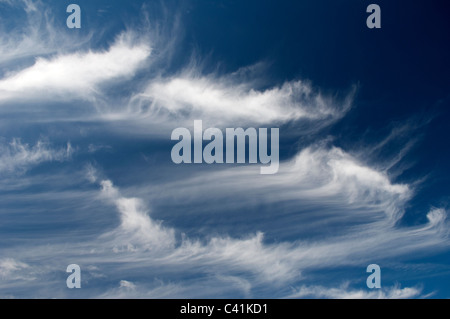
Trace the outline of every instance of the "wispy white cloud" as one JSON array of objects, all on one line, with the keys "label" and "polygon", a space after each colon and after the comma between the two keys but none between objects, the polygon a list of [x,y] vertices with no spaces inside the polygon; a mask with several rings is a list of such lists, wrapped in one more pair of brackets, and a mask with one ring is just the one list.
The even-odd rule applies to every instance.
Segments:
[{"label": "wispy white cloud", "polygon": [[230,272],[245,270],[260,276],[261,280],[274,282],[282,278],[298,275],[298,271],[293,271],[289,255],[289,244],[284,244],[273,246],[267,246],[263,244],[263,234],[261,233],[241,239],[236,239],[225,237],[213,237],[206,243],[199,240],[192,240],[185,237],[182,241],[177,243],[175,236],[175,229],[162,226],[161,222],[153,220],[148,214],[144,205],[140,199],[122,196],[119,190],[108,180],[100,181],[102,196],[113,203],[120,214],[121,222],[119,227],[101,236],[101,240],[107,240],[106,245],[111,245],[113,253],[132,252],[140,254],[147,252],[151,253],[153,262],[162,264],[181,265],[195,269],[199,264],[208,265],[214,268],[225,264]]},{"label": "wispy white cloud", "polygon": [[20,139],[14,139],[9,143],[0,143],[0,173],[15,172],[21,172],[25,171],[30,167],[46,161],[64,161],[69,159],[73,153],[73,149],[70,143],[67,143],[66,148],[62,149],[52,149],[49,144],[43,141],[39,140],[35,145],[31,146],[25,143],[22,143]]},{"label": "wispy white cloud", "polygon": [[29,268],[29,267],[30,266],[25,263],[16,260],[12,258],[4,258],[0,259],[0,278],[2,278],[2,280],[8,279],[9,280],[13,279],[17,277],[17,273],[21,273],[21,270]]},{"label": "wispy white cloud", "polygon": [[103,52],[81,52],[56,56],[51,58],[38,58],[33,66],[5,76],[0,81],[0,102],[5,102],[11,100],[19,101],[24,100],[28,101],[58,99],[66,100],[73,98],[94,99],[101,85],[108,81],[123,77],[130,77],[135,73],[142,62],[149,57],[151,50],[147,44],[134,43],[131,35],[122,33],[108,50]]},{"label": "wispy white cloud", "polygon": [[[258,166],[237,167],[220,169],[174,183],[165,185],[167,192],[163,194],[187,203],[196,199],[196,194],[207,193],[212,198],[218,199],[225,197],[235,196],[244,201],[262,193],[268,194],[261,199],[264,202],[279,202],[290,200],[324,203],[328,202],[335,205],[350,207],[352,205],[356,207],[363,205],[371,210],[384,211],[395,223],[401,216],[403,205],[413,196],[413,190],[408,184],[396,184],[391,182],[386,172],[377,170],[368,166],[340,148],[324,146],[319,143],[303,149],[290,159],[281,162],[279,172],[266,178],[259,178],[256,173]],[[214,181],[222,181],[215,184]]]},{"label": "wispy white cloud", "polygon": [[365,289],[350,289],[347,284],[342,286],[337,288],[320,286],[303,286],[295,290],[293,294],[287,297],[292,299],[299,298],[315,298],[338,299],[400,299],[423,298],[431,294],[422,295],[422,288],[412,287],[408,287],[402,288],[398,286],[386,287],[379,289],[371,289],[373,290]]},{"label": "wispy white cloud", "polygon": [[290,121],[305,120],[317,122],[323,121],[328,123],[342,117],[351,106],[354,90],[342,101],[337,101],[314,90],[310,84],[300,81],[292,81],[286,82],[282,85],[264,89],[258,89],[253,86],[255,82],[238,79],[230,74],[221,76],[211,75],[201,75],[198,70],[192,69],[176,76],[153,78],[145,90],[131,98],[128,110],[130,116],[148,117],[166,121],[177,121],[183,123],[188,123],[195,119],[201,119],[209,125],[221,126],[232,125],[239,125],[282,124]]},{"label": "wispy white cloud", "polygon": [[[117,188],[108,179],[100,182],[103,196],[112,201],[121,215],[121,223],[119,227],[100,238],[109,240],[101,245],[105,247],[110,246],[115,253],[133,252],[131,259],[135,258],[145,264],[145,256],[151,257],[151,265],[162,267],[177,268],[182,266],[185,272],[211,272],[221,276],[232,276],[247,273],[243,278],[253,278],[249,281],[254,285],[265,283],[276,285],[302,278],[302,271],[348,265],[363,265],[373,259],[374,254],[381,261],[391,257],[404,257],[412,252],[419,253],[446,246],[446,211],[437,209],[430,211],[428,215],[429,223],[424,225],[404,228],[398,228],[391,220],[393,216],[388,213],[374,220],[371,216],[366,216],[366,221],[360,226],[350,228],[349,232],[343,235],[330,235],[320,239],[314,240],[269,244],[264,242],[264,234],[260,232],[243,238],[219,237],[215,236],[205,240],[184,237],[179,241],[175,240],[175,228],[162,227],[160,222],[153,221],[145,211],[140,200],[122,196]],[[341,181],[335,178],[330,180],[336,182],[351,183],[346,179],[349,175],[355,185],[349,185],[350,189],[359,188],[363,189],[361,193],[356,194],[363,198],[353,198],[348,205],[356,205],[361,208],[362,203],[370,204],[375,199],[367,200],[367,193],[363,188],[373,187],[372,195],[379,201],[383,199],[378,192],[386,192],[401,201],[397,196],[409,191],[406,187],[394,187],[389,180],[366,168],[353,170],[350,174],[347,170],[335,170],[336,175],[342,174],[345,178]],[[396,204],[391,202],[380,206],[388,208]],[[325,193],[320,193],[320,200],[326,200]],[[334,196],[338,190],[334,190],[327,195]],[[396,201],[387,195],[385,201]],[[296,185],[288,185],[293,190]],[[370,172],[365,178],[366,170]],[[151,250],[159,252],[154,254]]]},{"label": "wispy white cloud", "polygon": [[98,151],[105,150],[111,150],[112,148],[111,146],[107,145],[102,145],[92,144],[92,143],[88,145],[88,152],[90,153],[94,153]]},{"label": "wispy white cloud", "polygon": [[[72,34],[69,36],[64,29],[55,27],[51,12],[48,5],[44,5],[41,1],[22,0],[16,1],[2,0],[0,4],[13,8],[23,10],[24,16],[10,17],[1,19],[0,26],[0,65],[10,70],[14,69],[22,64],[22,60],[26,60],[40,56],[51,55],[57,53],[61,53],[76,49],[81,47],[90,41],[91,35],[82,37]],[[9,28],[4,22],[15,18],[19,20],[13,29]]]},{"label": "wispy white cloud", "polygon": [[123,280],[121,280],[120,283],[120,288],[124,288],[132,290],[136,289],[136,285],[133,283],[129,281]]},{"label": "wispy white cloud", "polygon": [[[172,249],[175,244],[174,230],[165,228],[158,222],[153,220],[149,217],[144,205],[140,199],[123,197],[117,188],[115,188],[110,180],[104,180],[100,182],[102,189],[102,195],[107,199],[112,201],[120,213],[121,221],[120,228],[110,233],[103,235],[107,237],[111,237],[113,241],[118,243],[114,247],[114,251],[118,252],[122,250],[128,251],[138,249],[134,246],[138,245],[142,248],[153,250]],[[92,180],[92,174],[88,176]]]},{"label": "wispy white cloud", "polygon": [[96,298],[107,299],[126,299],[133,298],[137,299],[144,298],[156,298],[160,299],[169,298],[176,298],[173,296],[182,296],[186,292],[186,288],[176,284],[170,283],[155,282],[151,285],[137,285],[129,281],[121,280],[119,283],[118,287],[112,288],[96,297]]},{"label": "wispy white cloud", "polygon": [[125,280],[120,280],[117,286],[94,297],[99,298],[116,299],[123,298],[155,298],[160,299],[171,298],[185,298],[187,295],[190,298],[213,298],[222,296],[226,292],[231,293],[235,296],[238,295],[249,296],[247,293],[250,288],[250,284],[240,277],[224,276],[214,277],[196,278],[196,280],[187,280],[181,283],[177,282],[168,282],[157,279],[152,281],[132,282]]}]

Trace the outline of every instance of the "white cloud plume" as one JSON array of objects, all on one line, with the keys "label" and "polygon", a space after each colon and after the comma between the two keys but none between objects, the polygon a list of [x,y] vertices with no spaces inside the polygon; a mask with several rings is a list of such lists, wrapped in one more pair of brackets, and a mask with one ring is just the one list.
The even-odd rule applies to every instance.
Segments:
[{"label": "white cloud plume", "polygon": [[177,76],[155,78],[151,80],[145,90],[131,98],[129,109],[130,115],[150,118],[154,117],[167,121],[175,121],[187,123],[195,119],[202,119],[206,124],[220,126],[249,124],[256,125],[268,123],[277,124],[300,120],[317,121],[332,121],[341,117],[351,106],[354,92],[350,93],[345,100],[339,103],[332,98],[324,96],[312,88],[310,84],[300,81],[289,81],[278,87],[259,90],[253,87],[253,82],[238,80],[230,75],[218,76],[213,75],[207,76],[198,74],[197,70],[189,70]]},{"label": "white cloud plume", "polygon": [[[384,211],[391,219],[395,223],[401,216],[403,204],[412,197],[413,191],[408,184],[392,184],[385,172],[376,170],[362,163],[356,158],[337,147],[324,147],[320,143],[303,149],[290,159],[280,163],[279,173],[263,178],[257,176],[257,166],[251,166],[227,168],[167,185],[167,195],[188,202],[197,198],[197,194],[207,193],[212,198],[218,199],[233,196],[246,200],[263,193],[268,195],[262,198],[262,202],[280,202],[288,200],[295,200],[324,203],[327,201],[335,205],[358,206],[363,205],[371,211]],[[213,183],[220,179],[221,183]]]},{"label": "white cloud plume", "polygon": [[123,280],[121,280],[120,283],[120,288],[123,288],[132,290],[136,289],[136,285],[133,283],[129,281]]},{"label": "white cloud plume", "polygon": [[[135,244],[150,250],[172,249],[175,244],[174,229],[167,229],[162,226],[160,222],[156,222],[149,217],[141,200],[137,198],[131,198],[123,197],[110,180],[104,180],[100,182],[102,189],[102,195],[112,201],[121,215],[121,223],[120,228],[110,233],[104,235],[113,238],[113,242],[117,242],[113,250],[117,252],[123,250],[135,250]],[[88,177],[92,180],[92,174]]]},{"label": "white cloud plume", "polygon": [[12,99],[17,100],[62,99],[75,98],[93,99],[95,93],[99,90],[99,86],[107,81],[122,77],[129,77],[133,75],[141,64],[150,55],[151,49],[147,44],[133,44],[130,35],[122,34],[108,50],[103,52],[89,52],[61,55],[50,58],[38,58],[33,66],[8,75],[0,80],[0,101],[4,102]]}]

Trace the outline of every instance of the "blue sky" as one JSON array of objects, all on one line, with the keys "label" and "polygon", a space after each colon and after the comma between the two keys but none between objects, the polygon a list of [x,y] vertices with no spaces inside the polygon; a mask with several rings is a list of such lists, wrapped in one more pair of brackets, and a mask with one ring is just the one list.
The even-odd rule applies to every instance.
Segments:
[{"label": "blue sky", "polygon": [[[449,23],[445,1],[375,1],[381,8],[382,29],[366,28],[368,1],[84,1],[0,1],[0,298],[450,298],[449,210],[450,148],[448,125],[450,101]],[[205,127],[280,128],[280,168],[275,175],[259,175],[260,164],[173,164],[171,132],[178,127],[193,129],[194,120],[200,119]],[[66,288],[66,266],[75,263],[81,266],[82,289]],[[66,7],[73,2],[81,6],[81,29],[66,28]],[[380,265],[382,289],[369,289],[366,284],[368,264]]]}]

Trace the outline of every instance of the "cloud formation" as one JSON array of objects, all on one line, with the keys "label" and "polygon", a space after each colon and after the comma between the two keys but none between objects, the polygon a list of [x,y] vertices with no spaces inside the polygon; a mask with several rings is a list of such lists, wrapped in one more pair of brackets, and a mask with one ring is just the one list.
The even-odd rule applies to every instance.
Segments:
[{"label": "cloud formation", "polygon": [[119,78],[132,76],[137,70],[141,63],[149,57],[151,50],[147,44],[133,44],[130,36],[122,33],[108,50],[103,52],[84,52],[61,55],[50,58],[38,58],[32,66],[14,73],[8,74],[0,80],[0,102],[4,103],[10,100],[20,101],[25,100],[29,101],[59,99],[67,101],[67,99],[76,98],[92,100],[100,88],[100,84]]},{"label": "cloud formation", "polygon": [[132,97],[130,107],[140,112],[140,115],[160,116],[180,121],[198,119],[202,119],[211,125],[224,126],[233,124],[238,125],[247,124],[258,125],[270,123],[285,123],[290,121],[305,120],[314,121],[336,119],[341,117],[351,106],[352,94],[339,104],[331,98],[324,96],[319,92],[313,90],[310,84],[300,81],[285,82],[282,86],[260,90],[252,87],[253,82],[240,82],[229,75],[219,76],[212,75],[208,76],[200,75],[194,70],[189,70],[180,75],[167,78],[159,78],[152,80],[143,92]]},{"label": "cloud formation", "polygon": [[321,286],[303,286],[295,290],[297,291],[287,298],[310,298],[343,299],[403,299],[422,298],[422,288],[410,287],[401,288],[397,286],[389,287],[381,289],[377,289],[369,291],[365,290],[349,289],[349,287],[344,285],[344,286],[337,288],[329,288]]},{"label": "cloud formation", "polygon": [[29,268],[29,265],[11,258],[4,258],[0,259],[0,278],[2,278],[2,280],[8,279],[12,279],[16,278],[18,272],[19,272],[24,269]]},{"label": "cloud formation", "polygon": [[57,150],[50,148],[49,144],[40,140],[33,146],[25,143],[22,143],[20,139],[14,139],[9,143],[4,142],[0,144],[0,174],[5,173],[24,172],[30,167],[46,161],[63,161],[69,159],[73,153],[73,149],[70,143],[67,143],[66,148]]},{"label": "cloud formation", "polygon": [[[136,198],[123,197],[108,179],[100,182],[102,194],[114,203],[121,216],[121,225],[101,238],[111,240],[103,243],[104,248],[113,244],[113,252],[119,254],[132,251],[131,260],[141,260],[140,268],[145,264],[146,255],[151,261],[150,265],[170,269],[182,267],[184,272],[211,272],[221,276],[231,276],[244,273],[251,286],[256,287],[264,283],[276,286],[286,282],[302,280],[302,272],[346,265],[359,265],[367,263],[376,255],[380,261],[392,257],[406,256],[413,252],[422,253],[431,248],[446,247],[446,212],[441,209],[432,210],[427,214],[429,223],[421,226],[398,228],[391,220],[392,216],[387,213],[373,220],[372,216],[366,216],[366,221],[359,226],[353,228],[346,235],[331,235],[321,239],[314,240],[269,244],[264,242],[264,234],[260,232],[245,238],[218,237],[214,236],[206,240],[194,239],[184,237],[180,240],[175,239],[176,230],[169,227],[162,227],[160,222],[155,221],[146,213],[141,201]],[[373,198],[368,201],[364,187],[373,189],[369,194],[379,197],[379,189],[392,195],[398,200],[397,195],[408,191],[407,187],[395,187],[388,181],[367,168],[354,171],[363,175],[370,171],[369,177],[355,176],[353,171],[349,174],[354,185],[350,185],[350,190],[362,188],[362,193],[356,193],[361,197],[350,196],[349,205],[356,205],[360,209],[362,204],[373,205]],[[408,289],[378,296],[389,298],[397,296],[403,297],[414,296]],[[346,192],[345,188],[333,189],[327,196],[334,197],[338,191]],[[379,207],[390,207],[396,203],[382,203]],[[346,177],[346,169],[334,171]],[[320,193],[320,201],[327,200],[326,194]],[[365,295],[353,291],[349,296]],[[367,178],[371,178],[377,183],[367,183]],[[347,178],[340,182],[349,183]],[[330,179],[336,183],[336,178]],[[297,201],[303,201],[300,196]],[[296,188],[291,185],[290,189]]]},{"label": "cloud formation", "polygon": [[[0,144],[0,174],[19,175],[13,191],[8,180],[4,185],[9,197],[3,201],[11,205],[2,213],[18,225],[24,214],[14,201],[29,207],[47,201],[58,207],[49,213],[50,207],[35,207],[41,227],[62,227],[53,238],[35,227],[33,232],[19,233],[16,240],[1,253],[0,276],[5,278],[0,293],[23,293],[23,287],[49,297],[67,296],[67,291],[55,290],[64,280],[54,279],[69,262],[81,264],[87,282],[114,287],[105,291],[97,288],[85,292],[92,297],[154,297],[262,296],[336,298],[417,298],[423,296],[421,289],[392,287],[377,291],[366,291],[346,286],[332,287],[309,284],[317,273],[347,266],[364,267],[376,257],[378,262],[395,259],[401,262],[420,255],[433,254],[449,248],[447,210],[431,207],[426,213],[426,223],[406,226],[400,225],[415,191],[412,184],[394,182],[386,169],[380,169],[360,159],[365,157],[316,140],[315,134],[342,118],[353,107],[356,89],[351,89],[340,98],[324,93],[306,80],[295,79],[265,85],[241,74],[255,71],[250,67],[235,72],[206,74],[197,65],[171,71],[167,66],[176,47],[173,41],[163,48],[154,46],[160,40],[151,42],[132,28],[119,34],[114,41],[104,41],[105,49],[93,49],[89,36],[73,45],[66,40],[47,15],[37,8],[39,2],[0,0],[2,4],[23,7],[27,22],[20,31],[2,32],[0,39],[0,110],[3,114],[18,111],[30,116],[29,122],[21,125],[35,124],[37,113],[23,112],[36,107],[50,112],[38,112],[50,126],[59,121],[50,108],[56,105],[68,114],[67,135],[73,134],[85,143],[83,159],[101,167],[104,163],[107,177],[100,177],[91,164],[86,167],[86,178],[96,186],[79,183],[78,166],[67,165],[62,172],[43,172],[38,178],[43,189],[36,193],[27,193],[37,178],[31,174],[29,183],[20,183],[21,175],[40,163],[69,161],[74,150],[70,144],[56,149],[42,140],[31,146],[16,138]],[[162,161],[151,167],[159,176],[136,185],[126,184],[146,174],[131,153],[149,149],[156,132],[170,138],[165,129],[192,125],[193,119],[202,119],[207,127],[287,126],[285,135],[300,139],[306,134],[316,141],[308,145],[293,145],[289,158],[283,161],[277,174],[261,177],[256,165],[211,167],[197,166],[174,177],[164,173]],[[166,220],[177,205],[182,207],[183,220],[198,218],[198,223],[177,227]],[[405,130],[398,130],[370,150],[375,155]],[[47,286],[28,281],[24,274],[31,269],[47,280]],[[111,138],[99,141],[86,140],[96,134]],[[204,228],[204,232],[183,233],[190,227]],[[114,156],[103,156],[101,149],[115,150]],[[94,120],[102,123],[93,129],[85,124]],[[123,132],[143,133],[138,140]],[[90,110],[85,113],[78,110],[80,101]],[[205,222],[217,216],[224,224]],[[285,293],[288,286],[296,287],[290,295]],[[40,239],[31,245],[24,238]],[[261,210],[269,210],[270,218],[263,216]],[[132,165],[122,165],[129,155]],[[403,154],[392,161],[398,164]]]},{"label": "cloud formation", "polygon": [[[104,180],[100,182],[102,195],[113,202],[120,214],[121,220],[120,228],[112,232],[105,235],[118,244],[113,247],[115,252],[122,250],[131,250],[138,249],[134,246],[138,244],[140,249],[156,250],[173,249],[175,244],[174,230],[164,228],[160,222],[154,221],[149,217],[141,200],[137,198],[127,198],[122,196],[116,187],[115,188],[110,180]],[[91,174],[87,177],[92,180]]]},{"label": "cloud formation", "polygon": [[[24,0],[13,1],[5,0],[1,0],[0,5],[8,8],[0,22],[0,65],[8,70],[14,69],[21,66],[24,61],[28,64],[30,59],[33,59],[38,56],[47,56],[72,50],[78,49],[90,41],[91,35],[82,37],[72,34],[69,37],[66,30],[56,27],[51,10],[40,1]],[[11,13],[11,10],[17,10],[22,11],[23,16],[19,16],[15,17],[17,20],[12,29],[6,22],[10,21],[11,16],[6,16]]]}]

